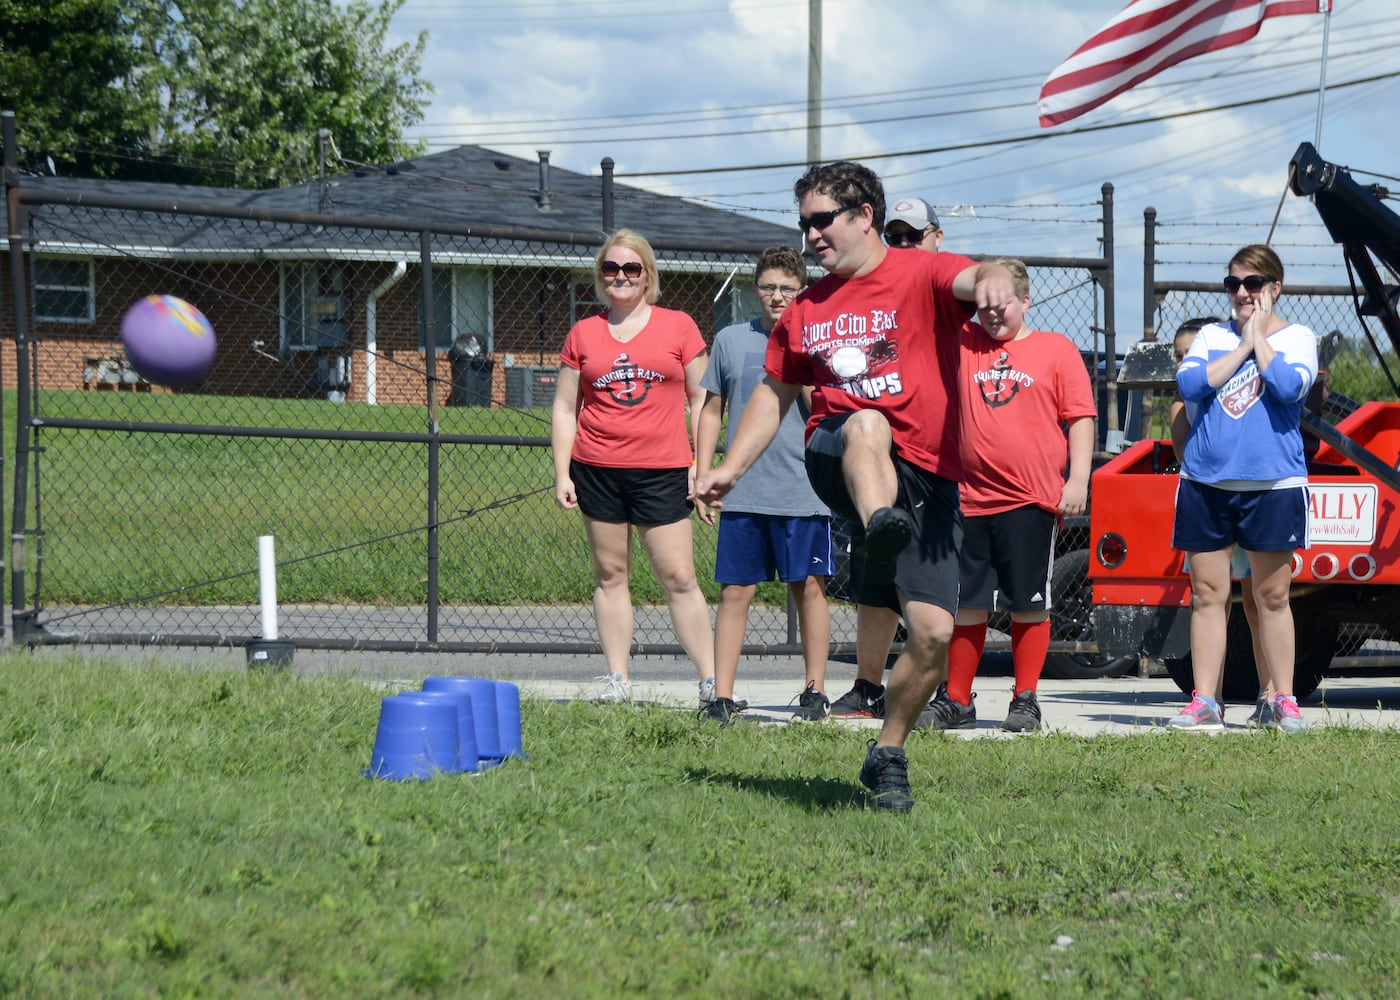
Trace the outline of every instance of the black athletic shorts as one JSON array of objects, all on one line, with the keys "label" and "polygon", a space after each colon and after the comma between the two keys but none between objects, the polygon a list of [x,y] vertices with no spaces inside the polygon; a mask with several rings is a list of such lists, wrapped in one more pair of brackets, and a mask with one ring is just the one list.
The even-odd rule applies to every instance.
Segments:
[{"label": "black athletic shorts", "polygon": [[914,538],[897,560],[894,581],[880,586],[863,580],[864,529],[846,487],[841,465],[843,451],[841,428],[849,413],[825,419],[813,432],[806,447],[806,468],[813,489],[835,514],[846,519],[851,527],[851,594],[856,603],[902,611],[900,597],[933,605],[955,614],[958,606],[958,555],[962,539],[962,521],[956,483],[904,460],[894,448],[892,452],[898,483],[896,505],[912,514],[915,524]]},{"label": "black athletic shorts", "polygon": [[666,525],[687,519],[693,507],[689,498],[689,469],[640,469],[600,467],[570,460],[570,476],[573,481],[580,510],[592,520],[609,523],[627,523],[645,527]]},{"label": "black athletic shorts", "polygon": [[1050,584],[1058,525],[1058,516],[1033,504],[994,514],[964,517],[964,535],[960,558],[960,607],[991,611],[998,609],[1021,612],[1048,610],[1051,606]]}]

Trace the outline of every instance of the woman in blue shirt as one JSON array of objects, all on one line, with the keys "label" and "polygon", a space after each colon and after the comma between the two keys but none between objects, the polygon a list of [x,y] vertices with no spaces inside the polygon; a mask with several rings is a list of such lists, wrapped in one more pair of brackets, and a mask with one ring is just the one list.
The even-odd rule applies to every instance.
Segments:
[{"label": "woman in blue shirt", "polygon": [[1178,729],[1209,731],[1223,729],[1221,704],[1202,692],[1216,692],[1223,667],[1230,596],[1230,560],[1236,545],[1248,555],[1259,619],[1259,640],[1274,691],[1274,718],[1280,730],[1299,733],[1307,728],[1293,695],[1294,631],[1289,597],[1292,552],[1307,545],[1307,473],[1300,428],[1301,407],[1317,375],[1316,337],[1310,329],[1286,320],[1274,310],[1283,290],[1284,268],[1276,253],[1265,245],[1249,245],[1233,255],[1224,284],[1230,306],[1230,321],[1202,327],[1176,374],[1181,398],[1198,408],[1184,446],[1172,545],[1189,553],[1192,594],[1191,644],[1195,689],[1192,700],[1168,725]]}]

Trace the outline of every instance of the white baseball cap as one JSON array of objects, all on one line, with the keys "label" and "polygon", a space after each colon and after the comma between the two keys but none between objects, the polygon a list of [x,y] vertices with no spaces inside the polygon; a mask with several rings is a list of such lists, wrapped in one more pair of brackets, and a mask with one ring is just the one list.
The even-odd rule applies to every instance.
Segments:
[{"label": "white baseball cap", "polygon": [[939,221],[935,211],[927,202],[919,198],[911,198],[903,198],[896,202],[888,212],[886,224],[897,221],[903,223],[916,231],[921,232],[930,225],[936,230],[940,228]]}]

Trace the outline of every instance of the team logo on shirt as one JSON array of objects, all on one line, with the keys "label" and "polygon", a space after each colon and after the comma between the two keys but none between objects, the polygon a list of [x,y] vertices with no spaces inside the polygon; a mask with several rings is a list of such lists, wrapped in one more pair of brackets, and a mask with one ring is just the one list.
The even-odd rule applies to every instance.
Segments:
[{"label": "team logo on shirt", "polygon": [[652,384],[662,382],[666,379],[662,373],[631,364],[629,354],[624,352],[615,357],[612,370],[592,382],[594,389],[607,392],[615,401],[624,406],[637,406],[646,399]]},{"label": "team logo on shirt", "polygon": [[902,392],[902,384],[898,370],[888,370],[897,365],[899,354],[897,342],[891,338],[872,341],[865,340],[844,342],[817,349],[813,353],[816,358],[823,361],[833,376],[832,384],[854,395],[870,399]]},{"label": "team logo on shirt", "polygon": [[1262,394],[1262,384],[1259,371],[1255,362],[1251,359],[1233,376],[1216,391],[1217,400],[1226,414],[1237,421],[1258,401]]},{"label": "team logo on shirt", "polygon": [[801,350],[823,366],[831,373],[826,384],[867,400],[904,392],[898,367],[899,353],[897,340],[891,335],[899,329],[896,311],[876,308],[866,313],[843,312],[831,319],[804,323],[801,335]]},{"label": "team logo on shirt", "polygon": [[991,408],[996,408],[1006,405],[1012,401],[1023,387],[1029,388],[1035,380],[1030,374],[1014,369],[1008,352],[1002,351],[996,361],[992,363],[989,369],[974,373],[973,378],[979,389],[984,402]]}]

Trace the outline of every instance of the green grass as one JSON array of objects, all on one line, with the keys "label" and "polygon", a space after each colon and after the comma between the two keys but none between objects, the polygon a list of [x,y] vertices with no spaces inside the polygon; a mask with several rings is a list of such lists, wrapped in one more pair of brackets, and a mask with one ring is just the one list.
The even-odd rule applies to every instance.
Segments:
[{"label": "green grass", "polygon": [[952,739],[934,734],[910,742],[911,778],[919,805],[906,817],[868,812],[856,780],[865,734],[833,725],[708,728],[687,712],[525,701],[524,742],[530,758],[481,775],[402,784],[365,779],[381,694],[354,680],[72,663],[35,664],[14,654],[0,661],[0,995],[746,997],[1385,996],[1400,990],[1400,850],[1393,831],[1400,733],[1327,728],[1304,736]]}]

